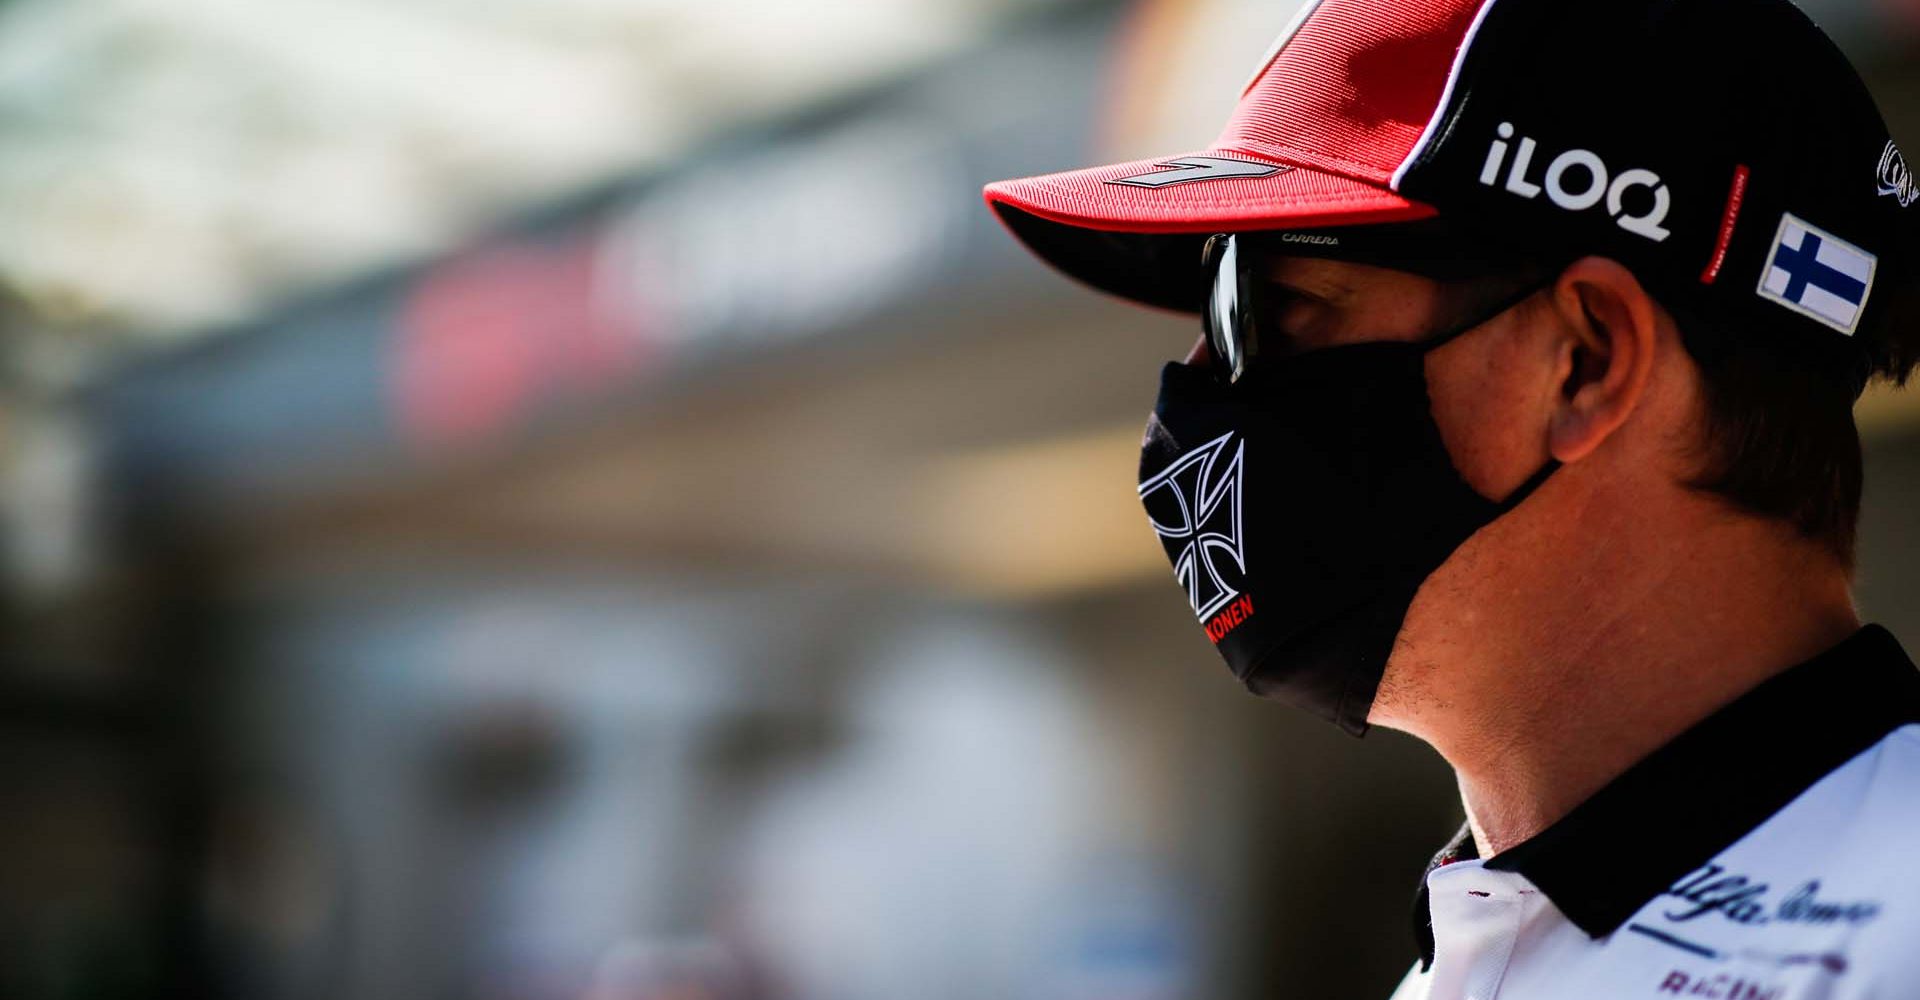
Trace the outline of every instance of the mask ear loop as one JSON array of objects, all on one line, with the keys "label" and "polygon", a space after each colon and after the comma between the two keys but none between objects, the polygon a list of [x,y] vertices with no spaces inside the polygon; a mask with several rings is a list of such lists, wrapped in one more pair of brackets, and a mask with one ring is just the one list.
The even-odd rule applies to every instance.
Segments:
[{"label": "mask ear loop", "polygon": [[1545,463],[1526,481],[1518,487],[1505,499],[1498,504],[1501,514],[1511,511],[1529,497],[1557,471],[1562,467],[1562,463],[1550,456]]},{"label": "mask ear loop", "polygon": [[1429,353],[1476,329],[1531,298],[1544,288],[1549,287],[1558,280],[1558,271],[1544,280],[1527,284],[1478,315],[1462,324],[1420,342],[1423,353]]},{"label": "mask ear loop", "polygon": [[[1532,297],[1558,280],[1557,268],[1552,276],[1542,281],[1527,284],[1468,322],[1422,342],[1422,354],[1428,353],[1476,329]],[[1504,514],[1512,510],[1539,489],[1563,464],[1550,456],[1537,471],[1498,504],[1500,513]]]}]

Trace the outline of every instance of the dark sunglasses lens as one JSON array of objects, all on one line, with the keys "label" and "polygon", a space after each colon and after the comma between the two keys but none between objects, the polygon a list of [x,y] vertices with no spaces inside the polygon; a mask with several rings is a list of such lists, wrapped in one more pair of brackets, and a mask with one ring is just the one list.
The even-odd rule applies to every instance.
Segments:
[{"label": "dark sunglasses lens", "polygon": [[1239,334],[1244,320],[1238,242],[1233,235],[1216,235],[1209,240],[1205,252],[1206,263],[1210,266],[1210,291],[1202,318],[1208,344],[1216,369],[1230,379],[1237,379],[1244,369],[1243,343]]}]

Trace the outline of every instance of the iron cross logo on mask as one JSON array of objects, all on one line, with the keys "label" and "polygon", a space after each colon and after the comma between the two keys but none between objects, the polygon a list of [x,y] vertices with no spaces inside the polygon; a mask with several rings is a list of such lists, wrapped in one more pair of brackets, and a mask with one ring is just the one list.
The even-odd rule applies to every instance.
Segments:
[{"label": "iron cross logo on mask", "polygon": [[1186,589],[1191,606],[1216,644],[1252,614],[1252,600],[1243,590],[1247,571],[1242,534],[1242,481],[1245,464],[1245,443],[1230,432],[1194,449],[1139,486],[1139,493],[1155,532],[1166,547],[1178,580]]},{"label": "iron cross logo on mask", "polygon": [[1405,615],[1422,583],[1471,535],[1520,503],[1558,466],[1550,462],[1502,502],[1480,496],[1457,473],[1432,414],[1426,379],[1426,353],[1477,323],[1416,343],[1384,341],[1351,344],[1260,361],[1233,382],[1204,367],[1171,362],[1163,368],[1160,396],[1143,437],[1138,493],[1181,586],[1225,662],[1250,691],[1306,708],[1359,737]]}]

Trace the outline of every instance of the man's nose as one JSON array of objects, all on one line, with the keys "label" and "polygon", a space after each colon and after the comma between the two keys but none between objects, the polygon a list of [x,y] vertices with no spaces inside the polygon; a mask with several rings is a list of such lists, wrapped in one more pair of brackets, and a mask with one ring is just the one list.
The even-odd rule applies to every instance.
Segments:
[{"label": "man's nose", "polygon": [[1190,366],[1206,366],[1211,364],[1211,358],[1207,338],[1203,331],[1198,337],[1193,347],[1183,362]]}]

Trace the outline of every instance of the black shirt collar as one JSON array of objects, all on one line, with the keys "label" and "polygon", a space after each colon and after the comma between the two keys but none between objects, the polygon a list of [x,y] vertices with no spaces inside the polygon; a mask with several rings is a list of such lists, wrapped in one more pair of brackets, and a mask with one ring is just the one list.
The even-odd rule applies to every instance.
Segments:
[{"label": "black shirt collar", "polygon": [[[1920,720],[1920,675],[1895,638],[1881,626],[1869,625],[1813,659],[1775,675],[1719,709],[1637,763],[1539,834],[1486,860],[1486,868],[1518,872],[1545,893],[1568,919],[1594,939],[1610,934],[1643,905],[1771,816],[1813,783],[1902,724]],[[1431,966],[1435,951],[1424,876],[1445,863],[1479,856],[1465,823],[1426,867],[1415,900],[1413,919],[1423,970]]]}]

